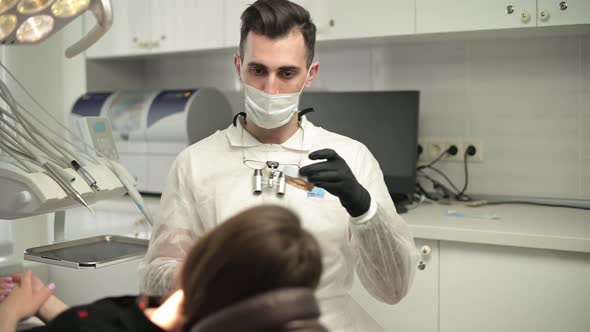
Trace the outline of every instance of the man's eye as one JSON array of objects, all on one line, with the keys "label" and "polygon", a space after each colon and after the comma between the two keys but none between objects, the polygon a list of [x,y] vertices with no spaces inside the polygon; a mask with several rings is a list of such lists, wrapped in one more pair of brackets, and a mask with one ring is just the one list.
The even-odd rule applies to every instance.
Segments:
[{"label": "man's eye", "polygon": [[286,71],[281,73],[283,77],[288,79],[293,77],[294,75],[295,77],[295,73],[292,71]]},{"label": "man's eye", "polygon": [[253,74],[258,75],[262,75],[264,72],[265,71],[261,68],[252,67],[250,70]]}]

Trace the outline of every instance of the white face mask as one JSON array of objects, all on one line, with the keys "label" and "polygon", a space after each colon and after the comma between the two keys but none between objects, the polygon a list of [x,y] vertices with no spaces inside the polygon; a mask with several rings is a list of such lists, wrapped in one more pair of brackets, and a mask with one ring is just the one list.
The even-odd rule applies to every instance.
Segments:
[{"label": "white face mask", "polygon": [[245,105],[245,110],[247,115],[246,119],[252,122],[261,128],[270,129],[277,128],[284,125],[290,121],[295,113],[298,109],[300,95],[304,88],[310,73],[311,66],[307,72],[306,78],[299,92],[286,94],[268,94],[262,91],[244,83]]}]

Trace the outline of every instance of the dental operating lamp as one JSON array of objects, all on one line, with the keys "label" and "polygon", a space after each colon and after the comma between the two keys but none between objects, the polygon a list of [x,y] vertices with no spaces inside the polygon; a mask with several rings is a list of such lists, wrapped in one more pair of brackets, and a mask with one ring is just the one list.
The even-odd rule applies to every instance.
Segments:
[{"label": "dental operating lamp", "polygon": [[113,19],[113,14],[110,0],[0,0],[0,43],[6,45],[31,44],[40,43],[88,10],[93,13],[97,21],[95,27],[91,30],[76,43],[67,48],[65,53],[68,58],[76,56],[91,46],[107,32],[112,25]]}]

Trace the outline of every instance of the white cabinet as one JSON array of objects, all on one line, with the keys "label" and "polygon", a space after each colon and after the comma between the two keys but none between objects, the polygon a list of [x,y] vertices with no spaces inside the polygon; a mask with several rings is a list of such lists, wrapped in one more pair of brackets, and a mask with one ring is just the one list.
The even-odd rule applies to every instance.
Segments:
[{"label": "white cabinet", "polygon": [[[87,57],[91,58],[110,57],[208,49],[223,47],[223,5],[220,1],[214,0],[113,0],[114,21],[111,30],[100,40],[87,51]],[[87,14],[85,24],[86,30],[94,26],[94,19]]]},{"label": "white cabinet", "polygon": [[548,250],[440,241],[440,332],[478,331],[482,332],[513,331],[560,331],[577,332],[590,331],[590,316],[587,311],[590,306],[590,287],[588,280],[590,273],[590,254]]},{"label": "white cabinet", "polygon": [[[95,44],[90,47],[86,52],[86,56],[90,58],[110,57],[123,56],[137,53],[141,50],[138,44],[139,39],[145,40],[150,38],[151,30],[146,32],[146,28],[151,26],[145,22],[145,17],[149,17],[150,6],[140,6],[141,2],[146,0],[112,0],[112,5],[114,18],[113,24],[110,30]],[[85,23],[85,30],[89,31],[96,23],[94,16],[87,12],[84,17]]]},{"label": "white cabinet", "polygon": [[399,304],[391,306],[379,302],[370,296],[356,278],[351,294],[358,304],[386,331],[454,332],[471,331],[487,332],[508,331],[524,331],[549,332],[558,331],[579,332],[590,331],[590,316],[587,311],[590,306],[590,286],[587,281],[590,274],[590,254],[541,249],[534,249],[494,245],[415,239],[418,250],[428,246],[430,254],[423,255],[424,270],[418,269],[410,292]]},{"label": "white cabinet", "polygon": [[374,299],[366,292],[357,278],[350,294],[367,313],[382,327],[384,331],[405,331],[438,332],[438,300],[439,292],[438,285],[439,263],[439,242],[434,240],[429,240],[415,239],[416,246],[419,250],[423,248],[427,249],[431,252],[422,255],[423,269],[417,269],[412,287],[408,295],[399,303],[395,305],[388,305],[380,302]]},{"label": "white cabinet", "polygon": [[524,27],[536,27],[536,12],[537,0],[506,0],[502,1],[494,0],[415,0],[416,8],[416,33],[430,33],[456,31],[467,31],[493,29],[517,28]]},{"label": "white cabinet", "polygon": [[[224,33],[224,47],[239,47],[241,21],[240,18],[243,11],[255,1],[250,0],[224,0]],[[312,19],[317,24],[319,17],[320,3],[325,1],[301,0],[293,0],[293,2],[298,4],[309,11]]]},{"label": "white cabinet", "polygon": [[569,0],[565,1],[555,0],[538,0],[538,26],[572,25],[579,24],[590,24],[590,1],[586,0]]},{"label": "white cabinet", "polygon": [[224,33],[223,16],[223,3],[218,0],[152,0],[152,18],[151,41],[153,52],[171,52],[193,50],[213,49],[223,47],[223,37]]},{"label": "white cabinet", "polygon": [[[336,0],[324,0],[320,1],[306,0],[293,0],[295,2],[308,10],[317,29],[317,41],[401,35],[414,33],[414,0],[365,0],[361,6],[356,2]],[[225,39],[225,47],[238,47],[240,34],[240,15],[252,1],[244,0],[225,0]]]},{"label": "white cabinet", "polygon": [[318,40],[324,40],[358,38],[388,36],[414,34],[415,0],[367,0],[360,2],[352,1],[330,0],[317,1],[319,8],[315,9],[317,13],[316,23],[318,30]]},{"label": "white cabinet", "polygon": [[249,0],[224,0],[224,46],[229,47],[236,47],[236,51],[239,45],[240,35],[240,23],[241,25],[240,17],[242,13],[253,1]]}]

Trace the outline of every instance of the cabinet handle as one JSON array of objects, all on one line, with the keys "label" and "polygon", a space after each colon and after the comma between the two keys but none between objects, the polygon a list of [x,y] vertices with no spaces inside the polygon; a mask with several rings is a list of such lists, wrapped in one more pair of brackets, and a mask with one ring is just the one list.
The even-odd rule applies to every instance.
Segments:
[{"label": "cabinet handle", "polygon": [[521,22],[526,24],[527,23],[530,21],[531,17],[529,13],[525,11],[520,14]]},{"label": "cabinet handle", "polygon": [[424,256],[428,256],[430,255],[432,251],[430,246],[426,245],[425,245],[421,247],[420,251],[423,257]]},{"label": "cabinet handle", "polygon": [[419,270],[424,270],[426,266],[426,265],[423,261],[419,261],[417,266]]},{"label": "cabinet handle", "polygon": [[508,5],[506,8],[507,15],[508,14],[513,14],[514,12],[514,6],[512,5]]},{"label": "cabinet handle", "polygon": [[550,13],[546,10],[542,10],[539,14],[539,19],[544,22],[548,21],[550,17]]},{"label": "cabinet handle", "polygon": [[562,1],[559,3],[560,9],[560,10],[564,11],[567,10],[568,6],[568,3],[566,1]]}]

